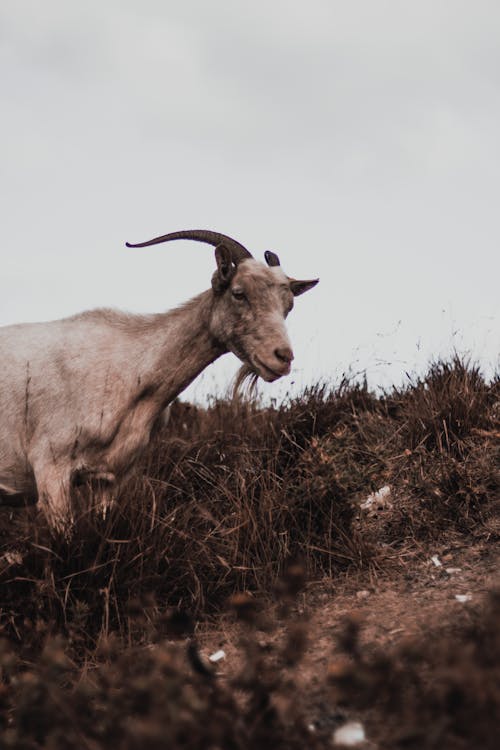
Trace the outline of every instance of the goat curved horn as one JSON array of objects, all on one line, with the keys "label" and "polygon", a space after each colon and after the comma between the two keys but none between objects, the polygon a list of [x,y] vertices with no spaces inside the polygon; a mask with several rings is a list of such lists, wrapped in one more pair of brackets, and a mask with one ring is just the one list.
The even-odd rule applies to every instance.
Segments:
[{"label": "goat curved horn", "polygon": [[274,252],[270,251],[265,251],[264,255],[266,262],[268,266],[273,267],[280,266],[280,262],[279,258]]},{"label": "goat curved horn", "polygon": [[182,230],[157,237],[148,241],[136,244],[126,243],[126,247],[143,247],[168,241],[184,239],[202,242],[215,246],[222,244],[230,250],[232,260],[236,265],[245,259],[253,257],[247,249],[237,241],[226,235],[216,232],[208,230]]}]

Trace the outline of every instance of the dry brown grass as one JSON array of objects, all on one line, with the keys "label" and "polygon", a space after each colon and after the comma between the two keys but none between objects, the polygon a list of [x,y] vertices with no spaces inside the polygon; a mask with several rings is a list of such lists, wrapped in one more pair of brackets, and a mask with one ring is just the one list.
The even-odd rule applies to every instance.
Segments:
[{"label": "dry brown grass", "polygon": [[[81,506],[71,540],[52,535],[35,509],[0,511],[0,627],[7,639],[1,656],[0,713],[7,748],[107,747],[112,742],[124,748],[224,747],[326,747],[326,736],[311,736],[297,707],[302,700],[274,662],[254,672],[248,686],[219,686],[204,674],[186,668],[185,651],[163,641],[175,631],[192,632],[192,618],[212,616],[226,608],[231,595],[245,591],[263,599],[275,597],[289,560],[300,559],[305,577],[317,579],[385,563],[380,541],[393,548],[464,534],[499,540],[499,380],[486,383],[477,369],[457,359],[432,365],[426,377],[378,398],[363,385],[342,382],[338,387],[316,386],[281,408],[261,408],[242,401],[216,402],[208,410],[175,403],[170,423],[158,437],[105,520],[97,509]],[[376,538],[357,523],[359,499],[384,484],[391,484],[396,507],[389,521],[379,527]],[[303,636],[297,631],[279,656],[299,642]],[[261,657],[250,649],[246,669]],[[280,714],[273,702],[279,693],[278,704],[291,707]],[[233,694],[241,689],[247,693],[243,703]]]}]

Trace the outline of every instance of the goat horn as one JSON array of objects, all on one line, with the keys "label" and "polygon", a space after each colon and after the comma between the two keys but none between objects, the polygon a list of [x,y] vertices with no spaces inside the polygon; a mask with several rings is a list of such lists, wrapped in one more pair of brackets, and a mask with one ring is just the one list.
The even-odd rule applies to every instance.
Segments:
[{"label": "goat horn", "polygon": [[157,244],[168,241],[183,239],[203,242],[215,246],[222,244],[230,250],[232,259],[236,265],[245,259],[254,257],[245,247],[235,240],[226,235],[216,232],[208,230],[182,230],[157,237],[148,241],[136,244],[126,243],[127,247],[137,248]]}]

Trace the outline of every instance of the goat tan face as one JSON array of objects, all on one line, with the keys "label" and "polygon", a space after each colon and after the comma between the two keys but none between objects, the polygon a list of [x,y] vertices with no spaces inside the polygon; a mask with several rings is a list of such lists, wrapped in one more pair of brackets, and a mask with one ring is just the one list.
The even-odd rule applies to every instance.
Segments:
[{"label": "goat tan face", "polygon": [[253,259],[248,259],[238,265],[234,270],[224,290],[220,295],[215,310],[213,324],[216,335],[238,358],[251,367],[254,372],[268,382],[272,382],[281,377],[289,374],[294,356],[285,325],[285,318],[292,309],[294,300],[293,281],[287,277],[280,266],[269,268]]}]

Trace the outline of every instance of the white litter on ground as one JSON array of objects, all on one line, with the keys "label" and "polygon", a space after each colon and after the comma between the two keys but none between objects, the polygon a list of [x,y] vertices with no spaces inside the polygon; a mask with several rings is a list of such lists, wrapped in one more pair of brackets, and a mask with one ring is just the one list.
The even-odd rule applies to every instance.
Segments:
[{"label": "white litter on ground", "polygon": [[442,567],[442,563],[440,560],[438,555],[436,554],[431,557],[431,560],[436,567]]},{"label": "white litter on ground", "polygon": [[364,729],[361,723],[356,721],[350,721],[335,730],[333,737],[333,745],[355,746],[364,742],[366,738]]},{"label": "white litter on ground", "polygon": [[367,497],[365,501],[360,504],[360,508],[363,510],[368,510],[373,511],[377,510],[392,509],[393,506],[389,499],[391,495],[391,487],[387,485],[379,489],[378,491],[371,494]]},{"label": "white litter on ground", "polygon": [[454,596],[456,600],[461,603],[465,603],[471,601],[472,599],[472,595],[470,594],[458,594]]},{"label": "white litter on ground", "polygon": [[356,597],[361,600],[362,599],[368,598],[370,595],[370,591],[368,590],[360,590],[356,592]]},{"label": "white litter on ground", "polygon": [[220,649],[209,656],[209,661],[212,663],[216,663],[226,658],[226,654],[224,650]]}]

